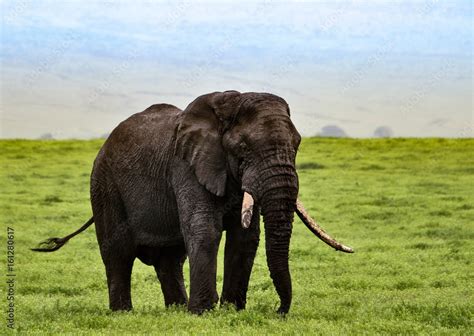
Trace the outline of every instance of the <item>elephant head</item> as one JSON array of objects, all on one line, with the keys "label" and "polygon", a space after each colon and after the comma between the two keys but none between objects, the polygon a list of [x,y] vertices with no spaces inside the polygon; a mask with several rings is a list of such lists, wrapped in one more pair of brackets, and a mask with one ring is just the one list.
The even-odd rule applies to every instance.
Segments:
[{"label": "elephant head", "polygon": [[226,195],[227,179],[232,178],[238,182],[244,194],[242,208],[242,227],[249,227],[254,202],[260,205],[264,221],[267,262],[273,282],[281,302],[279,313],[287,313],[291,303],[291,280],[288,263],[289,248],[294,212],[296,211],[306,225],[320,238],[337,249],[349,252],[353,250],[336,242],[330,237],[311,219],[298,200],[298,177],[295,165],[295,159],[301,137],[290,119],[290,111],[287,103],[280,97],[266,93],[240,93],[236,91],[209,93],[199,97],[185,109],[176,132],[176,153],[190,164],[199,182],[212,193],[218,196]]}]

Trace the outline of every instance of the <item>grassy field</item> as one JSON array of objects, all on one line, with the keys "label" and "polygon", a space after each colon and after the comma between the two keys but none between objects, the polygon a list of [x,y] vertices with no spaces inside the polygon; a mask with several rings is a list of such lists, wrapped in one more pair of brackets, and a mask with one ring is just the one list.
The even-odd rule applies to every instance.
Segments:
[{"label": "grassy field", "polygon": [[[1,141],[1,210],[4,232],[1,236],[1,246],[7,254],[6,227],[14,227],[16,288],[15,299],[15,330],[19,333],[44,334],[208,334],[212,335],[233,334],[259,335],[268,334],[319,335],[400,334],[473,335],[474,179],[474,140],[413,139],[362,140],[312,138],[303,140],[298,157],[301,200],[327,231],[339,240],[355,248],[356,253],[351,255],[334,251],[313,236],[299,220],[295,219],[290,256],[294,298],[290,314],[284,319],[275,314],[278,300],[266,267],[264,245],[262,239],[250,282],[247,310],[238,312],[229,307],[218,308],[199,317],[188,314],[182,307],[165,309],[160,288],[153,269],[136,261],[132,278],[134,311],[129,313],[112,313],[108,311],[106,279],[93,227],[71,241],[61,250],[52,254],[38,254],[28,250],[44,238],[71,233],[90,217],[89,176],[93,160],[103,141]],[[6,310],[6,282],[1,286],[2,312]],[[222,286],[222,253],[219,253],[218,288]]]}]

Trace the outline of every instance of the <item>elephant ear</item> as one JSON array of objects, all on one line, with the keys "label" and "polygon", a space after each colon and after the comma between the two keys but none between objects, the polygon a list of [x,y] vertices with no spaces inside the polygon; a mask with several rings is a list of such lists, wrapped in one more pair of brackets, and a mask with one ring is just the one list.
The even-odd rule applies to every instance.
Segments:
[{"label": "elephant ear", "polygon": [[226,155],[222,143],[222,137],[227,117],[226,112],[222,108],[222,103],[225,99],[227,93],[214,93],[201,96],[194,101],[183,111],[181,120],[177,128],[175,154],[189,163],[193,170],[200,184],[204,185],[206,189],[218,196],[224,196],[227,178],[227,168]]}]

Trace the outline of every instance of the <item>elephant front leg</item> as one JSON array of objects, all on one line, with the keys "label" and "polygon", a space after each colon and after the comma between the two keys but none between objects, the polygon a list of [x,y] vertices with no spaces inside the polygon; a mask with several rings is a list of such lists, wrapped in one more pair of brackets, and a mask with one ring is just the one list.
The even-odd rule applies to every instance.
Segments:
[{"label": "elephant front leg", "polygon": [[246,303],[246,298],[249,280],[259,242],[259,236],[260,232],[259,223],[259,211],[255,211],[252,220],[250,227],[244,230],[241,225],[240,212],[223,219],[227,226],[228,225],[226,237],[224,272],[224,281],[221,299],[221,304],[226,303],[231,303],[235,305],[237,309],[245,309]]},{"label": "elephant front leg", "polygon": [[206,310],[212,309],[218,301],[218,295],[216,289],[217,256],[221,233],[220,225],[216,221],[214,214],[207,216],[200,214],[199,219],[191,222],[192,223],[189,231],[185,238],[187,242],[187,246],[190,268],[190,296],[188,304],[188,310],[193,313],[200,314]]}]

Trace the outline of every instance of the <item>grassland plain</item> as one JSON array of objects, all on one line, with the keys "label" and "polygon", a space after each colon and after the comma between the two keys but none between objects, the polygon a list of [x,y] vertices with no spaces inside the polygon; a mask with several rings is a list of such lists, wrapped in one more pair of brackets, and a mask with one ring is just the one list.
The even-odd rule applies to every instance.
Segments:
[{"label": "grassland plain", "polygon": [[[299,220],[295,219],[290,256],[294,297],[291,313],[284,319],[276,315],[277,297],[266,267],[263,234],[250,283],[247,310],[238,312],[231,307],[218,308],[199,317],[188,314],[183,307],[165,309],[160,289],[153,269],[136,261],[132,278],[133,313],[111,313],[108,309],[106,281],[93,227],[71,241],[62,250],[52,254],[38,254],[28,250],[44,238],[66,234],[76,229],[90,217],[89,178],[92,162],[103,141],[37,141],[1,140],[1,220],[4,226],[0,244],[6,252],[6,226],[15,229],[15,271],[16,275],[15,332],[23,334],[201,334],[216,335],[235,334],[258,335],[275,334],[304,335],[421,334],[452,335],[473,334],[474,168],[474,140],[422,139],[391,139],[369,140],[308,138],[303,140],[298,157],[298,170],[300,178],[300,196],[311,213],[335,238],[357,249],[352,255],[334,251],[313,236]],[[6,284],[1,282],[2,312],[6,310]],[[222,250],[219,255],[218,288],[222,286]]]}]

